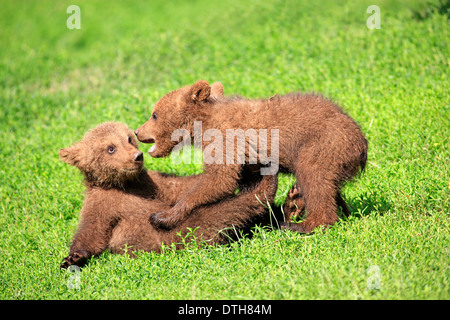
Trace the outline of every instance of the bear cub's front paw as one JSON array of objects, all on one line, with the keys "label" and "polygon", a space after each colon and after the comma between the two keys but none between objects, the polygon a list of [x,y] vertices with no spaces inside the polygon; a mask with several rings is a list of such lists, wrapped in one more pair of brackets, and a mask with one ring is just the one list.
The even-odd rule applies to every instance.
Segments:
[{"label": "bear cub's front paw", "polygon": [[150,215],[150,221],[152,225],[159,229],[164,230],[169,230],[175,227],[179,222],[170,212],[157,212],[159,213],[154,213]]},{"label": "bear cub's front paw", "polygon": [[82,267],[87,261],[89,257],[89,256],[87,252],[83,250],[80,251],[76,252],[75,252],[64,258],[60,266],[61,269],[65,269],[72,265],[76,265],[80,267]]}]

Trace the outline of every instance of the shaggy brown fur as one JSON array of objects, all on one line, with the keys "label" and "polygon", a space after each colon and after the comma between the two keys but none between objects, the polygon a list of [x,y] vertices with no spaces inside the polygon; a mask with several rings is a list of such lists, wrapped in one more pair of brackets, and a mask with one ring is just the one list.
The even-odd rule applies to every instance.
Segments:
[{"label": "shaggy brown fur", "polygon": [[[225,140],[227,129],[279,129],[279,163],[281,171],[296,174],[299,196],[303,199],[307,213],[307,218],[303,223],[287,225],[290,229],[304,233],[309,233],[319,225],[332,225],[338,220],[337,209],[338,204],[346,208],[340,193],[342,183],[349,180],[356,175],[360,168],[364,168],[367,157],[367,142],[357,124],[336,105],[319,95],[293,93],[282,96],[276,95],[266,100],[253,100],[240,98],[210,97],[211,91],[217,92],[220,84],[216,83],[211,87],[206,81],[200,80],[193,85],[184,87],[169,93],[156,103],[151,118],[135,132],[139,140],[146,143],[156,142],[149,152],[152,157],[166,157],[178,142],[171,140],[171,135],[174,130],[181,128],[188,130],[193,137],[194,129],[194,121],[201,121],[203,133],[207,130],[213,128],[221,131]],[[240,175],[242,164],[210,164],[205,166],[205,173],[199,176],[197,183],[180,197],[174,198],[176,205],[169,210],[151,216],[152,221],[157,227],[170,228],[175,226],[186,218],[194,208],[210,203],[233,193]],[[202,147],[204,149],[212,142],[203,140]],[[262,148],[257,150],[260,157],[266,152]],[[248,160],[248,141],[246,141],[246,160]],[[268,140],[270,146],[270,134]]]},{"label": "shaggy brown fur", "polygon": [[69,254],[63,261],[60,267],[65,268],[71,265],[83,266],[90,257],[99,255],[107,249],[115,253],[123,253],[126,245],[132,250],[159,251],[162,244],[169,245],[180,241],[177,231],[182,230],[181,235],[186,236],[188,227],[193,229],[199,227],[195,232],[196,237],[214,244],[226,243],[230,237],[225,229],[235,230],[250,226],[267,212],[265,206],[260,203],[257,197],[266,204],[272,204],[277,186],[277,176],[265,176],[258,184],[251,182],[236,196],[232,196],[210,206],[197,208],[178,228],[167,232],[156,229],[150,224],[148,216],[153,213],[171,209],[168,205],[158,197],[161,188],[158,182],[168,189],[169,194],[172,189],[181,190],[192,187],[190,177],[184,178],[165,175],[143,169],[143,155],[138,149],[137,140],[127,126],[119,123],[105,123],[87,133],[83,140],[70,147],[60,150],[60,159],[79,168],[84,173],[87,190],[85,200],[80,216],[81,220],[71,245]]}]

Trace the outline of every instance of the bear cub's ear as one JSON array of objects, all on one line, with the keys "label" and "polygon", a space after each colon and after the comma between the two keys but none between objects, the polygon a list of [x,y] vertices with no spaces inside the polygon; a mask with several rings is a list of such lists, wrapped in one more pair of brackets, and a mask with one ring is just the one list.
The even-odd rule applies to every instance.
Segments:
[{"label": "bear cub's ear", "polygon": [[80,156],[81,151],[81,147],[79,143],[77,143],[72,146],[65,148],[59,150],[59,156],[62,161],[74,166],[80,168],[81,154]]},{"label": "bear cub's ear", "polygon": [[211,94],[210,92],[211,97],[216,98],[214,99],[219,99],[223,97],[224,95],[224,90],[223,85],[219,82],[214,82],[211,86]]},{"label": "bear cub's ear", "polygon": [[191,98],[194,102],[206,101],[209,97],[211,92],[211,88],[207,81],[202,80],[198,80],[194,85],[192,85],[190,94]]}]

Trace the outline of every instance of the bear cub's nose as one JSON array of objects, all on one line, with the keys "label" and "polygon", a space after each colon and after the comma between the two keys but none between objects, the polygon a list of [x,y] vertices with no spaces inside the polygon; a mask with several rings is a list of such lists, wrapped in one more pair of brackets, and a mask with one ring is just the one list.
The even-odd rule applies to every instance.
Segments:
[{"label": "bear cub's nose", "polygon": [[135,153],[134,157],[134,161],[137,162],[142,162],[143,160],[143,154],[140,150],[139,152]]},{"label": "bear cub's nose", "polygon": [[137,137],[138,133],[138,129],[137,128],[134,132],[134,133]]}]

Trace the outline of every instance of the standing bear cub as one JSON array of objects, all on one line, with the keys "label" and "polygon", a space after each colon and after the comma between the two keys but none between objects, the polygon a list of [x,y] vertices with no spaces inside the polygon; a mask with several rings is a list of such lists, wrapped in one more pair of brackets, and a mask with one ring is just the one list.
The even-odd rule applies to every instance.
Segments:
[{"label": "standing bear cub", "polygon": [[78,229],[73,238],[69,253],[62,263],[60,268],[66,268],[71,265],[83,266],[90,257],[99,255],[107,249],[115,253],[124,253],[127,247],[132,250],[159,251],[163,243],[169,245],[180,241],[179,230],[184,237],[188,232],[188,227],[195,231],[196,237],[212,244],[224,244],[234,235],[228,235],[226,229],[237,230],[250,227],[263,218],[267,211],[266,204],[272,205],[277,186],[277,176],[266,176],[259,180],[248,183],[242,182],[242,191],[237,195],[233,195],[209,206],[196,208],[189,217],[180,224],[179,228],[168,231],[162,231],[153,227],[147,217],[152,213],[171,209],[160,197],[162,188],[167,188],[164,192],[171,193],[172,189],[181,190],[192,188],[193,179],[189,177],[176,177],[145,170],[143,166],[143,154],[138,149],[137,141],[132,132],[126,125],[118,123],[104,123],[87,133],[82,140],[69,147],[60,150],[60,158],[65,162],[75,166],[83,172],[87,189],[85,200],[81,211]]},{"label": "standing bear cub", "polygon": [[[304,203],[307,217],[302,223],[285,225],[290,229],[304,233],[310,233],[319,225],[330,226],[338,220],[337,207],[341,206],[346,214],[348,210],[340,192],[341,185],[355,176],[360,169],[364,169],[367,158],[367,142],[358,125],[335,104],[321,96],[308,94],[293,93],[282,96],[276,95],[269,99],[246,99],[238,97],[223,97],[223,86],[217,82],[210,86],[206,81],[199,80],[195,84],[170,92],[159,100],[154,107],[150,119],[134,132],[143,143],[156,143],[149,149],[149,154],[154,157],[166,157],[180,141],[171,137],[177,129],[182,129],[189,133],[193,142],[200,128],[202,136],[214,129],[222,134],[210,139],[202,138],[201,145],[203,150],[211,151],[211,142],[216,148],[222,142],[223,160],[205,164],[205,172],[196,177],[197,181],[190,189],[184,192],[174,192],[170,199],[177,204],[169,210],[154,214],[150,218],[153,224],[161,228],[172,228],[188,217],[195,208],[218,200],[234,192],[243,166],[254,162],[256,152],[258,163],[267,162],[268,150],[271,150],[270,161],[276,161],[281,172],[294,173],[297,179],[298,201]],[[241,157],[241,161],[226,161],[238,157],[236,147],[229,148],[230,137],[226,134],[234,130],[245,131],[245,155]],[[265,140],[260,137],[258,146],[248,132],[264,132],[264,130],[274,133],[273,137],[268,133]],[[220,153],[220,147],[211,152],[212,157],[217,157],[216,151]]]}]

